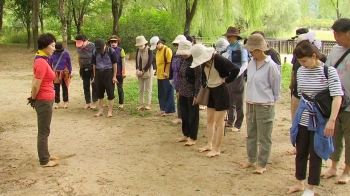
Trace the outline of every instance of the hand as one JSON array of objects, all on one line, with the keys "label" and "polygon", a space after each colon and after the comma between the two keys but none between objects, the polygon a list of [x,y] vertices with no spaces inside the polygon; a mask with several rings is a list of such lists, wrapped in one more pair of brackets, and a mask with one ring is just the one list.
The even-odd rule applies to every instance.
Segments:
[{"label": "hand", "polygon": [[164,72],[163,75],[164,77],[168,78],[168,74]]},{"label": "hand", "polygon": [[177,91],[176,95],[176,99],[179,99],[179,93]]},{"label": "hand", "polygon": [[73,77],[70,73],[69,76],[70,79]]},{"label": "hand", "polygon": [[193,104],[193,106],[199,103],[197,103],[197,98],[195,97],[194,97],[192,106]]},{"label": "hand", "polygon": [[334,135],[334,133],[335,121],[333,120],[328,120],[328,121],[325,127],[324,134],[326,137],[330,137]]},{"label": "hand", "polygon": [[155,76],[157,76],[157,72],[155,70],[154,75]]},{"label": "hand", "polygon": [[222,84],[226,83],[226,80],[225,82],[226,78],[222,78]]},{"label": "hand", "polygon": [[27,105],[30,104],[30,105],[34,110],[35,106],[35,99],[31,98],[33,97],[29,97],[27,98],[28,102]]},{"label": "hand", "polygon": [[113,77],[112,81],[114,85],[115,84],[118,84],[118,80],[117,79]]},{"label": "hand", "polygon": [[94,78],[93,78],[90,83],[92,83],[90,84],[94,83]]},{"label": "hand", "polygon": [[122,78],[124,79],[126,76],[127,75],[123,75]]}]

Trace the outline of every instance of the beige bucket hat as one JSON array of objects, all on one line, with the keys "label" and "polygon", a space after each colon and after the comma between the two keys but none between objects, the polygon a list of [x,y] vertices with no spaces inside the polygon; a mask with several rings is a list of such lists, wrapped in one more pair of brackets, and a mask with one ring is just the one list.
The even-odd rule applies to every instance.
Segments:
[{"label": "beige bucket hat", "polygon": [[136,42],[135,46],[137,47],[142,46],[148,43],[148,42],[145,38],[144,36],[137,36],[136,38]]},{"label": "beige bucket hat", "polygon": [[191,55],[191,51],[190,50],[192,46],[192,43],[190,41],[186,40],[182,41],[180,41],[179,44],[177,52],[176,50],[176,55]]},{"label": "beige bucket hat", "polygon": [[196,44],[191,47],[190,51],[192,55],[193,59],[192,65],[189,67],[194,68],[204,63],[205,62],[209,61],[212,57],[215,50],[213,47],[205,47],[204,45],[200,44]]},{"label": "beige bucket hat", "polygon": [[248,50],[248,51],[252,51],[257,50],[266,51],[270,49],[267,46],[267,44],[264,38],[261,34],[254,34],[249,36],[247,42],[243,47],[244,48]]}]

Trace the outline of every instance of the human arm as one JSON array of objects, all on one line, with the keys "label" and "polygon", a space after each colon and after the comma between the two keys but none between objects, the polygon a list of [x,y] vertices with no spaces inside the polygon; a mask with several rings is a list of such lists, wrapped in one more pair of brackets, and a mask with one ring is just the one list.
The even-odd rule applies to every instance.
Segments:
[{"label": "human arm", "polygon": [[40,79],[33,77],[32,81],[31,94],[31,98],[35,100],[40,88],[41,82],[42,84],[42,79]]},{"label": "human arm", "polygon": [[335,122],[339,112],[340,106],[342,101],[342,97],[340,96],[334,96],[332,101],[332,105],[331,114],[325,127],[324,134],[325,136],[330,137],[334,135]]},{"label": "human arm", "polygon": [[274,101],[277,101],[281,99],[280,93],[281,87],[281,76],[279,71],[275,63],[273,62],[274,65],[269,67],[269,72],[268,79],[271,86],[272,92],[274,97]]},{"label": "human arm", "polygon": [[113,72],[112,80],[113,84],[119,83],[118,82],[116,77],[117,73],[117,60],[116,51],[113,51],[111,57],[112,66]]},{"label": "human arm", "polygon": [[126,57],[125,52],[123,48],[121,51],[121,55],[120,53],[121,57],[122,65],[122,76],[125,77],[126,76],[126,72],[125,65],[126,64],[125,61],[125,55]]},{"label": "human arm", "polygon": [[248,65],[248,51],[245,49],[241,48],[241,59],[242,65],[238,74],[237,77],[241,76],[245,71],[247,69]]},{"label": "human arm", "polygon": [[164,71],[163,75],[167,78],[169,77],[170,67],[172,65],[170,65],[172,57],[172,51],[168,48],[166,48],[165,54],[167,61],[168,62],[164,62]]},{"label": "human arm", "polygon": [[70,75],[72,72],[72,65],[70,56],[68,52],[66,50],[65,54],[66,52],[66,61],[69,72]]},{"label": "human arm", "polygon": [[141,70],[144,72],[146,72],[151,68],[153,61],[154,56],[153,51],[148,49],[148,60],[146,66]]},{"label": "human arm", "polygon": [[223,78],[223,83],[229,83],[233,81],[237,76],[240,70],[237,66],[227,59],[220,55],[214,55],[214,66],[218,71],[221,78]]},{"label": "human arm", "polygon": [[200,66],[198,66],[194,68],[193,67],[195,76],[194,92],[194,98],[197,98],[197,96],[202,85],[202,67]]}]

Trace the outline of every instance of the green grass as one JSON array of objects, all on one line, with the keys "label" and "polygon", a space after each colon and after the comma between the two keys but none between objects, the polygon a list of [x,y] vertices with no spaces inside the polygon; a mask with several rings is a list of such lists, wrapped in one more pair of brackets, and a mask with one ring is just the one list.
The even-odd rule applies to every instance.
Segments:
[{"label": "green grass", "polygon": [[291,77],[292,65],[288,63],[284,63],[282,66],[282,92],[284,92],[289,91],[289,87],[291,79]]}]

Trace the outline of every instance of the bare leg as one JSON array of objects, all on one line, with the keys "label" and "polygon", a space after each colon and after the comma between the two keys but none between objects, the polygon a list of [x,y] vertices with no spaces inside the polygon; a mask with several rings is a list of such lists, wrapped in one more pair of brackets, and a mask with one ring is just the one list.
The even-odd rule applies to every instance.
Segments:
[{"label": "bare leg", "polygon": [[95,117],[98,117],[103,115],[103,110],[104,110],[103,106],[104,100],[102,99],[98,99],[99,108],[99,112],[95,114]]},{"label": "bare leg", "polygon": [[216,143],[215,148],[206,155],[208,157],[212,157],[220,155],[220,147],[223,140],[224,132],[224,128],[225,124],[224,119],[226,115],[226,111],[215,111],[214,116],[215,122],[217,126],[216,129],[217,130],[216,133],[217,134],[216,139]]},{"label": "bare leg", "polygon": [[332,165],[331,168],[322,174],[321,175],[322,178],[327,179],[332,177],[337,176],[337,170],[339,162],[332,161]]},{"label": "bare leg", "polygon": [[108,112],[107,117],[112,117],[113,115],[113,110],[114,100],[108,100]]},{"label": "bare leg", "polygon": [[198,149],[199,152],[211,151],[212,149],[212,144],[214,133],[214,128],[215,130],[214,123],[214,117],[215,109],[211,108],[207,108],[207,145],[205,147],[201,148]]},{"label": "bare leg", "polygon": [[305,181],[301,180],[297,182],[297,184],[291,187],[288,187],[288,191],[287,193],[289,194],[294,193],[299,191],[303,191],[305,188],[304,182]]},{"label": "bare leg", "polygon": [[339,184],[345,184],[350,181],[350,166],[346,165],[344,170],[342,174],[339,178],[337,182]]}]

